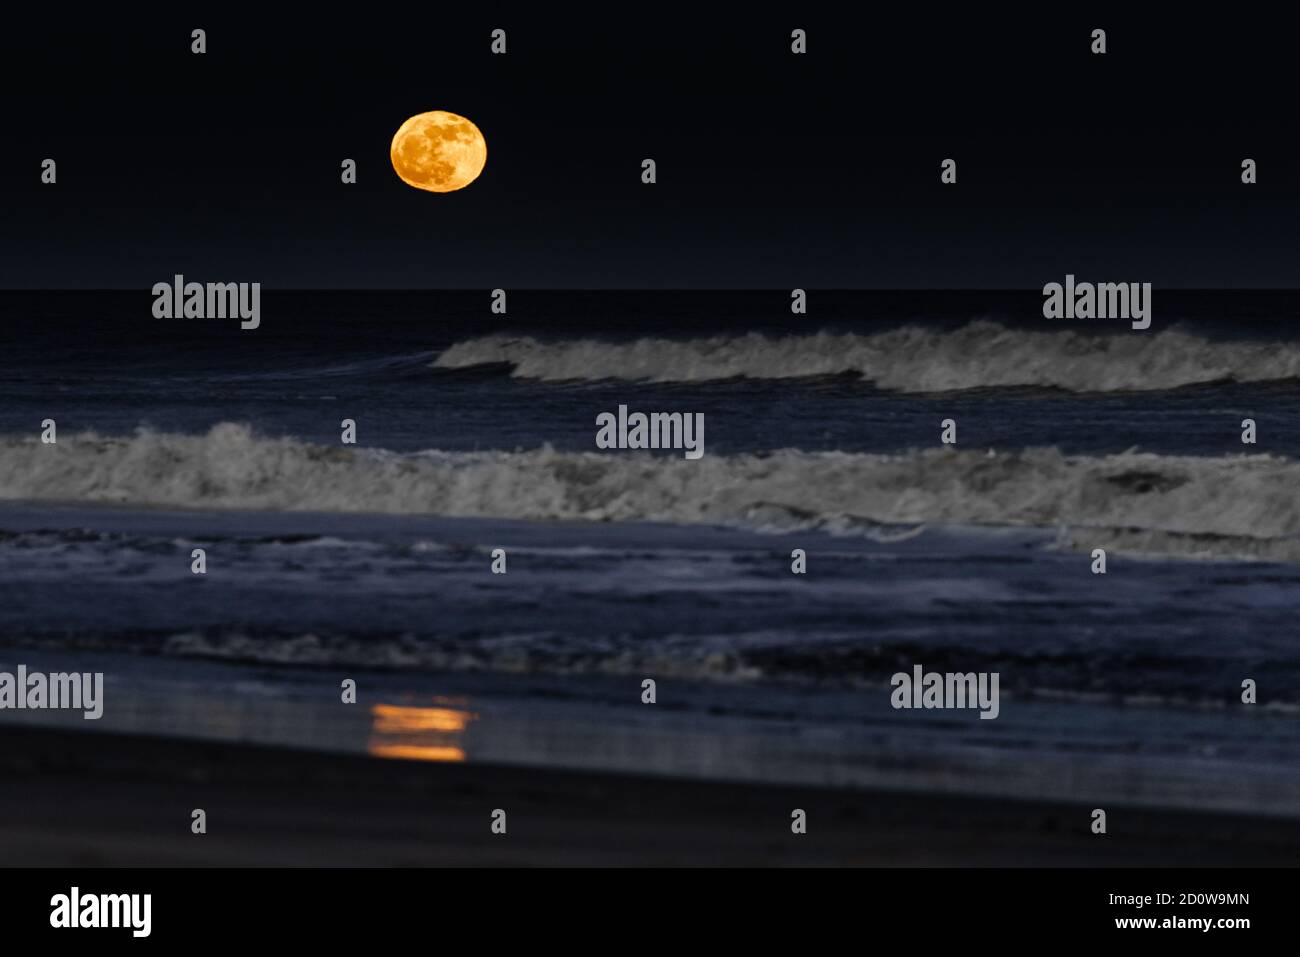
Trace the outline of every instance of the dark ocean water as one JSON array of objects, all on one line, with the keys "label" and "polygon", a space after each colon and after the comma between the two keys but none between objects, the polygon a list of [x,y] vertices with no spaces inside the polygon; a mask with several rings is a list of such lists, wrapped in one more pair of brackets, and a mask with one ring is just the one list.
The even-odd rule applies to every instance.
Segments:
[{"label": "dark ocean water", "polygon": [[[5,294],[0,301],[8,337],[0,366],[0,633],[4,654],[94,654],[139,665],[215,660],[262,668],[259,679],[282,691],[322,669],[351,669],[424,690],[439,676],[477,676],[474,694],[491,698],[494,674],[518,713],[560,695],[581,702],[587,724],[607,722],[619,693],[647,676],[693,690],[667,699],[697,737],[795,732],[821,742],[825,761],[854,767],[889,737],[891,762],[955,748],[1033,768],[1108,766],[1122,784],[1154,761],[1176,769],[1158,800],[1192,802],[1244,768],[1290,774],[1300,767],[1300,657],[1293,624],[1300,569],[1300,294],[1156,293],[1154,327],[1138,333],[1121,320],[1043,321],[1037,293],[810,293],[810,316],[791,316],[786,292],[764,293],[512,293],[508,316],[492,316],[487,293],[265,293],[261,329],[244,333],[233,320],[154,320],[147,293]],[[998,720],[890,709],[889,676],[917,664],[936,671],[998,671],[1005,700]],[[622,404],[634,410],[704,413],[706,455],[596,450],[595,417]],[[1243,792],[1236,805],[1300,813],[1298,799]],[[1260,704],[1240,704],[1242,679],[1259,682]],[[1107,575],[1091,574],[1092,548],[1109,550]],[[808,575],[790,574],[792,548],[807,550]],[[208,575],[190,574],[192,549],[208,551]],[[944,418],[957,420],[957,447],[939,444]],[[57,445],[37,441],[43,419],[57,420]],[[490,573],[493,548],[509,552],[508,574]],[[342,419],[357,422],[357,445],[340,444]],[[1241,443],[1244,418],[1256,420],[1257,444]]]},{"label": "dark ocean water", "polygon": [[[881,452],[936,445],[941,418],[957,418],[963,447],[1055,446],[1067,452],[1107,453],[1136,447],[1169,455],[1240,453],[1240,420],[1252,416],[1260,426],[1260,449],[1294,457],[1300,450],[1300,336],[1295,325],[1300,293],[1157,292],[1153,329],[1134,333],[1123,320],[1044,321],[1038,293],[811,293],[809,316],[791,316],[787,292],[636,293],[513,292],[506,317],[490,314],[488,292],[263,293],[263,325],[245,333],[234,320],[156,320],[148,293],[4,293],[0,303],[8,335],[0,369],[0,433],[24,433],[51,416],[65,429],[127,436],[143,425],[161,432],[197,433],[223,422],[248,423],[260,433],[336,445],[342,417],[358,420],[358,444],[400,451],[537,448],[592,450],[595,414],[626,402],[657,410],[689,409],[707,414],[709,449],[724,454],[785,448]],[[494,336],[558,343],[740,339],[753,333],[775,340],[782,379],[729,377],[744,349],[722,343],[688,369],[671,355],[643,366],[661,377],[723,375],[689,382],[600,379],[601,365],[576,359],[581,379],[539,383],[511,376],[507,347],[495,350],[499,363],[455,368],[429,367],[448,346]],[[840,370],[801,377],[809,353],[798,341],[818,332],[868,339],[908,325],[933,337],[882,346],[881,367],[916,370],[899,373],[910,391],[877,387],[855,374],[849,358]],[[1021,351],[995,344],[987,357],[943,342],[980,319],[1025,339],[1036,334],[1055,341]],[[1252,381],[1263,355],[1285,367],[1262,381]],[[1172,333],[1181,338],[1140,353],[1135,347]],[[1024,384],[989,388],[993,370]],[[1069,337],[1116,343],[1105,353]],[[1258,348],[1261,353],[1233,354],[1233,343]],[[1082,393],[1070,370],[1097,390]],[[980,332],[962,342],[988,342],[995,337]]]}]

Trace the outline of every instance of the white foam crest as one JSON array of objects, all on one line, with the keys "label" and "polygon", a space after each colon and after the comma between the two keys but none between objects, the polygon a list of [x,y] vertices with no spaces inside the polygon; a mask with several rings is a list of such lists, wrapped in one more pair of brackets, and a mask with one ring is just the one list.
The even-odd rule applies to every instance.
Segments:
[{"label": "white foam crest", "polygon": [[0,499],[198,508],[299,510],[535,519],[660,522],[722,525],[771,530],[818,528],[835,531],[882,524],[951,523],[1138,530],[1161,533],[1141,537],[1147,547],[1168,536],[1200,536],[1197,548],[1220,552],[1229,547],[1215,538],[1269,541],[1268,557],[1300,561],[1300,462],[1271,456],[1179,457],[1133,452],[1104,456],[1068,456],[1051,447],[996,454],[938,448],[890,455],[786,450],[761,455],[707,456],[697,461],[639,453],[560,452],[547,447],[531,451],[399,453],[318,446],[290,438],[260,437],[244,424],[222,423],[201,436],[143,432],[130,438],[104,438],[91,434],[61,436],[57,445],[43,445],[34,438],[0,437]]},{"label": "white foam crest", "polygon": [[767,380],[856,373],[881,388],[906,392],[936,392],[995,387],[1049,387],[1080,392],[1160,390],[1218,381],[1268,381],[1300,377],[1300,345],[1271,342],[1214,342],[1174,327],[1152,332],[1123,331],[1112,334],[1066,329],[1059,331],[1013,330],[986,319],[949,331],[907,326],[876,334],[832,333],[771,337],[755,333],[684,340],[645,338],[622,343],[588,339],[549,342],[497,335],[456,343],[432,363],[438,368],[464,368],[483,364],[508,363],[515,377],[550,381],[610,379],[685,382],[745,377]]}]

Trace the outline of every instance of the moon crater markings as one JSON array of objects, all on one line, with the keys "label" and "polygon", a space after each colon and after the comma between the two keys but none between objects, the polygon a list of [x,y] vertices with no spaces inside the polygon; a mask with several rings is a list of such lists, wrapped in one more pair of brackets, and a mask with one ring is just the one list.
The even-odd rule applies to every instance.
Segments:
[{"label": "moon crater markings", "polygon": [[412,187],[432,192],[450,192],[466,187],[479,176],[486,162],[486,141],[476,125],[464,117],[444,111],[433,111],[412,116],[403,123],[394,135],[390,149],[390,157],[395,171],[402,180]]}]

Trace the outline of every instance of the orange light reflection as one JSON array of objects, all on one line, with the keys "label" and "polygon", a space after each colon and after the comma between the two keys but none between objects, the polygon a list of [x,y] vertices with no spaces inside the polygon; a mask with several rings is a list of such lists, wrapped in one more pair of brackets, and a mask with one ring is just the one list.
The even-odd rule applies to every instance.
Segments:
[{"label": "orange light reflection", "polygon": [[443,707],[414,707],[386,704],[378,704],[371,707],[372,727],[366,753],[380,758],[442,762],[462,762],[466,760],[463,735],[470,722],[477,719],[477,715],[469,711]]}]

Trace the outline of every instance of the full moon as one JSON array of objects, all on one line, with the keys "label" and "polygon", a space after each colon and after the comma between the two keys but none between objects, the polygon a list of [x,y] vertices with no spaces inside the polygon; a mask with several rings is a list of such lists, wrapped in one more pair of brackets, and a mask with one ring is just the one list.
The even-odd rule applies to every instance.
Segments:
[{"label": "full moon", "polygon": [[392,164],[397,175],[407,184],[418,189],[441,193],[463,189],[479,176],[486,162],[486,141],[476,125],[464,117],[446,111],[433,111],[412,116],[401,125],[393,137],[390,150]]}]

